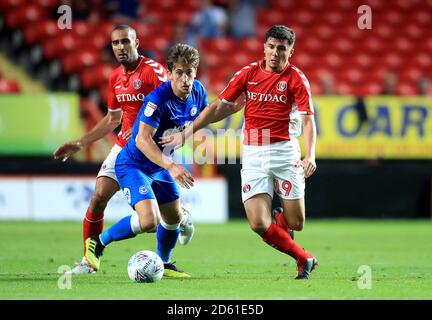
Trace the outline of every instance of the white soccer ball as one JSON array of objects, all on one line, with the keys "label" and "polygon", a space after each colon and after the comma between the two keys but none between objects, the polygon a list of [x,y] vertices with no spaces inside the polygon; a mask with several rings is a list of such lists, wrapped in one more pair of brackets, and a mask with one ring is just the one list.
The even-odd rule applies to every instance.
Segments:
[{"label": "white soccer ball", "polygon": [[134,254],[130,259],[128,263],[128,274],[130,278],[133,282],[144,283],[161,281],[164,271],[164,264],[160,257],[156,253],[152,251],[147,250],[143,250]]}]

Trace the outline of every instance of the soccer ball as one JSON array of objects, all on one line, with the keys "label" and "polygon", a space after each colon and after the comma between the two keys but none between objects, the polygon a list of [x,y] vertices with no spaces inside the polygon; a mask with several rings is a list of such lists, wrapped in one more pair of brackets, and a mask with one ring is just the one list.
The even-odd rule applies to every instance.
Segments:
[{"label": "soccer ball", "polygon": [[130,259],[128,263],[128,274],[130,278],[133,282],[143,283],[154,282],[160,281],[163,276],[164,270],[164,264],[160,257],[154,252],[147,250],[143,250],[134,254]]}]

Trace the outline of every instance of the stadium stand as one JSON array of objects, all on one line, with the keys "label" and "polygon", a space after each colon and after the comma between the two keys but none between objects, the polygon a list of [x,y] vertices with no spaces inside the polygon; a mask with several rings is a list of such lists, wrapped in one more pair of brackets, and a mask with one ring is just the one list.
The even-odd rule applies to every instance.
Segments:
[{"label": "stadium stand", "polygon": [[[323,88],[319,85],[321,77],[327,73],[333,77],[340,94],[366,95],[379,93],[382,87],[383,75],[389,69],[399,74],[398,92],[402,94],[414,94],[416,90],[416,78],[432,74],[432,29],[430,25],[432,8],[432,0],[410,1],[400,0],[392,2],[376,0],[367,1],[373,8],[373,29],[361,31],[356,24],[358,13],[352,10],[356,2],[360,7],[365,1],[334,1],[329,6],[324,0],[302,1],[298,0],[286,1],[269,0],[262,6],[257,6],[257,36],[236,40],[227,36],[211,39],[202,39],[198,45],[206,61],[206,74],[209,92],[218,92],[228,78],[240,67],[261,57],[263,32],[272,24],[287,24],[295,30],[297,37],[295,53],[291,61],[300,67],[309,78],[315,95],[323,93]],[[29,62],[34,65],[44,65],[50,89],[74,89],[69,78],[79,79],[77,86],[83,95],[91,93],[99,97],[101,103],[106,96],[98,94],[104,91],[109,71],[115,64],[103,57],[105,49],[109,43],[109,34],[115,23],[101,13],[95,21],[74,21],[72,30],[61,30],[57,27],[56,10],[60,3],[55,0],[35,0],[30,3],[22,0],[3,0],[0,5],[0,13],[8,30],[12,32],[14,41],[13,49],[25,48],[32,53]],[[138,18],[132,24],[137,31],[143,50],[152,52],[153,58],[163,62],[167,49],[172,40],[172,29],[178,21],[188,22],[201,5],[198,0],[184,0],[180,7],[175,0],[142,0]],[[88,6],[98,12],[103,0],[91,0]],[[12,83],[9,90],[16,90],[16,84]],[[2,81],[2,88],[9,87]]]}]

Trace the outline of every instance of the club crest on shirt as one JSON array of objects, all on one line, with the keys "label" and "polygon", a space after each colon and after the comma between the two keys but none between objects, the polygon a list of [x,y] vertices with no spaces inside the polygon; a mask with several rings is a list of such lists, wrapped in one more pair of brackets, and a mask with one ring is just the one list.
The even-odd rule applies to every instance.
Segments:
[{"label": "club crest on shirt", "polygon": [[139,193],[144,195],[148,193],[148,191],[146,187],[144,186],[140,186],[139,189]]},{"label": "club crest on shirt", "polygon": [[250,191],[251,190],[251,186],[248,184],[243,185],[243,189],[242,187],[243,193],[246,193]]},{"label": "club crest on shirt", "polygon": [[144,115],[148,117],[152,116],[152,115],[157,108],[157,105],[149,101],[146,106],[145,110],[144,111]]},{"label": "club crest on shirt", "polygon": [[193,106],[190,111],[190,116],[195,116],[197,112],[197,107],[195,106]]},{"label": "club crest on shirt", "polygon": [[276,89],[280,91],[283,92],[287,89],[287,82],[285,81],[280,81],[281,82],[278,82],[276,87],[278,88]]},{"label": "club crest on shirt", "polygon": [[140,79],[136,79],[135,81],[134,79],[133,86],[134,88],[138,90],[139,89],[141,88],[142,82]]}]

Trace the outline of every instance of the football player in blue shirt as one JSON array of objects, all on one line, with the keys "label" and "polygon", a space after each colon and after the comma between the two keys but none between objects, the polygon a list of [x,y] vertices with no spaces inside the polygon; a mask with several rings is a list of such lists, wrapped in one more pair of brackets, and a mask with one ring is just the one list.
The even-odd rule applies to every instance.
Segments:
[{"label": "football player in blue shirt", "polygon": [[86,257],[94,269],[98,270],[100,266],[100,258],[105,247],[113,241],[117,241],[133,237],[140,233],[157,231],[157,253],[163,261],[165,269],[164,276],[171,277],[189,277],[188,274],[178,269],[171,261],[172,251],[176,244],[180,231],[179,225],[183,215],[180,205],[178,184],[183,187],[189,188],[193,186],[194,180],[190,172],[172,160],[171,152],[164,151],[158,142],[162,135],[172,133],[175,129],[182,130],[195,119],[208,104],[206,91],[202,84],[195,79],[199,62],[199,52],[194,48],[185,44],[177,44],[171,50],[167,59],[168,70],[171,80],[164,83],[146,97],[134,124],[132,137],[119,154],[116,161],[115,170],[121,189],[136,213],[120,220],[110,228],[99,235],[86,240]]}]

